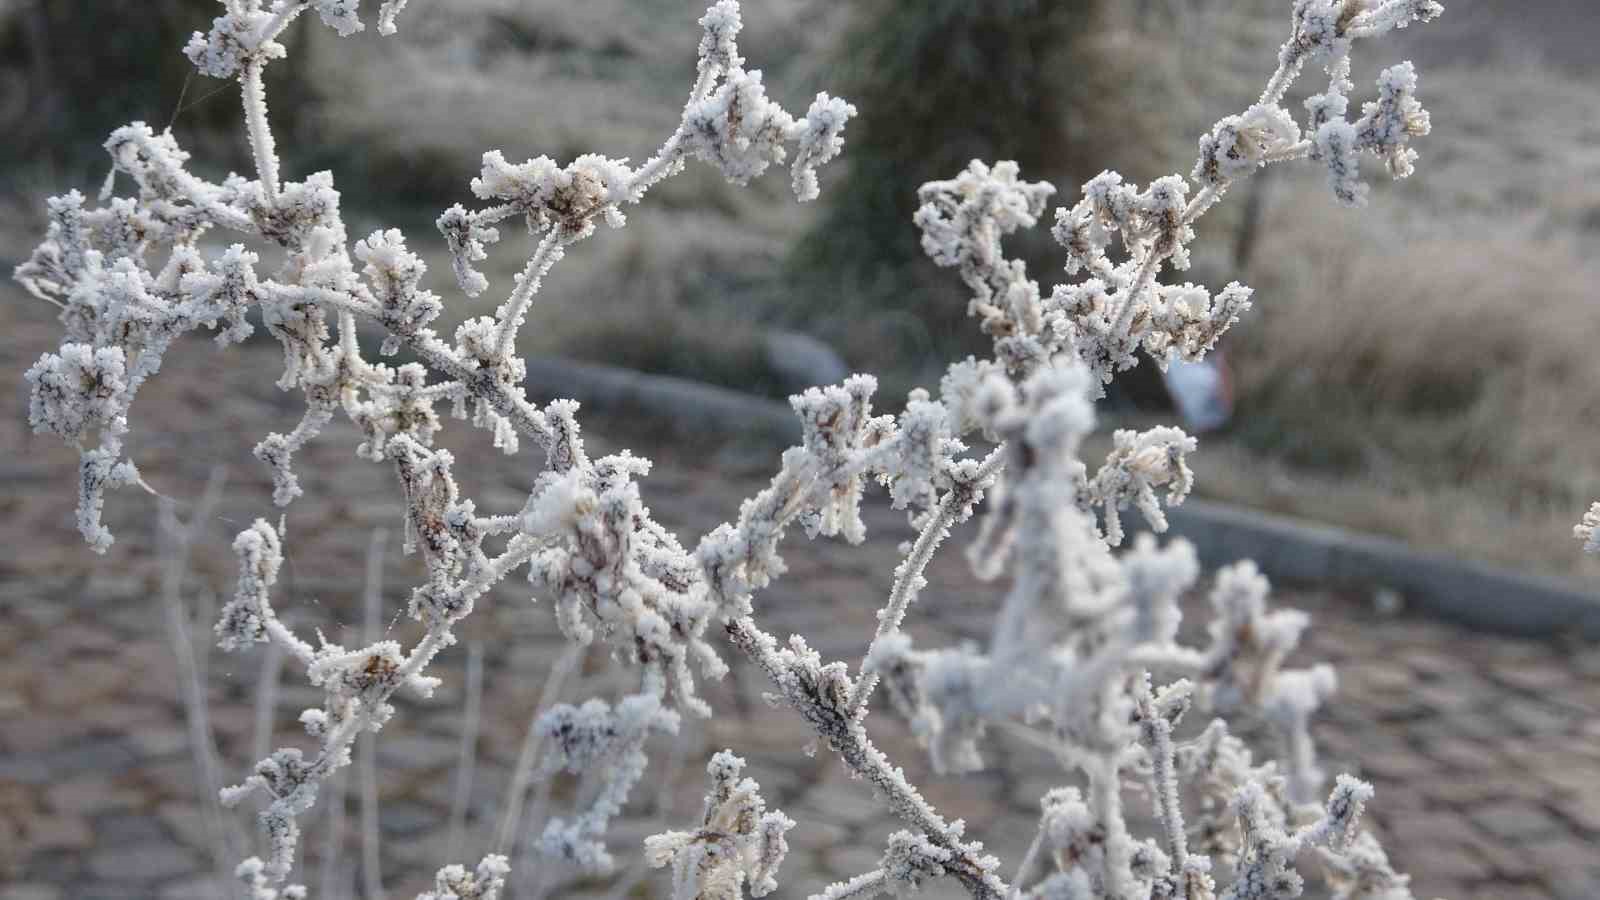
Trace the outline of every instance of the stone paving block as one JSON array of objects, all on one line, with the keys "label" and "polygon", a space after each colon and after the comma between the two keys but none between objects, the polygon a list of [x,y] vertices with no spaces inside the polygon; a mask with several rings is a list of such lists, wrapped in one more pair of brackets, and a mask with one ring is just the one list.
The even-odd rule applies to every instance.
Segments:
[{"label": "stone paving block", "polygon": [[[1539,876],[1539,869],[1525,848],[1491,838],[1471,841],[1472,849],[1479,854],[1482,860],[1494,869],[1501,880],[1515,882],[1526,882]],[[1419,863],[1426,865],[1426,858],[1418,856]]]},{"label": "stone paving block", "polygon": [[1527,842],[1527,852],[1540,870],[1542,879],[1549,884],[1561,879],[1572,885],[1584,881],[1600,886],[1600,855],[1592,842],[1582,841],[1565,834],[1548,834],[1540,839]]},{"label": "stone paving block", "polygon": [[215,875],[199,875],[184,879],[162,886],[156,900],[216,900],[226,896],[234,887]]},{"label": "stone paving block", "polygon": [[53,774],[47,760],[34,755],[11,754],[0,758],[0,782],[10,781],[22,784],[37,785],[48,783]]},{"label": "stone paving block", "polygon": [[1403,663],[1424,678],[1430,680],[1455,681],[1468,676],[1472,665],[1461,657],[1423,647],[1409,650],[1403,656]]},{"label": "stone paving block", "polygon": [[799,822],[795,828],[789,831],[786,838],[791,847],[803,850],[821,850],[839,846],[849,839],[852,830],[835,822],[813,821]]},{"label": "stone paving block", "polygon": [[1586,757],[1563,750],[1553,750],[1517,755],[1517,762],[1534,777],[1549,785],[1562,794],[1587,796],[1600,805],[1600,781],[1594,777],[1592,761]]},{"label": "stone paving block", "polygon": [[[40,679],[36,684],[35,695],[39,703],[48,709],[65,710],[80,709],[87,706],[94,700],[119,691],[127,676],[126,672],[112,662],[99,659],[79,659],[56,669],[49,678]],[[115,706],[108,705],[102,715],[115,715]]]},{"label": "stone paving block", "polygon": [[45,884],[15,884],[8,886],[0,886],[0,900],[61,900],[63,895],[61,889],[53,885]]},{"label": "stone paving block", "polygon": [[152,845],[172,843],[172,839],[159,817],[141,812],[113,812],[100,815],[94,819],[94,830],[97,846],[104,847],[128,844],[139,844]]},{"label": "stone paving block", "polygon": [[1429,782],[1426,788],[1430,796],[1441,803],[1460,808],[1474,809],[1507,801],[1540,801],[1551,793],[1546,786],[1522,773],[1500,771],[1467,778],[1454,776]]},{"label": "stone paving block", "polygon": [[72,900],[129,900],[129,894],[130,886],[124,882],[95,882],[74,886],[72,894]]},{"label": "stone paving block", "polygon": [[1581,719],[1568,712],[1556,709],[1532,699],[1516,699],[1499,707],[1498,714],[1525,735],[1530,736],[1564,734]]},{"label": "stone paving block", "polygon": [[7,729],[6,742],[13,752],[21,754],[35,754],[85,738],[95,730],[97,724],[88,716],[59,712],[43,712],[30,707],[26,728]]},{"label": "stone paving block", "polygon": [[[1287,590],[1275,602],[1308,608],[1317,622],[1293,666],[1336,656],[1342,667],[1338,706],[1316,722],[1324,759],[1374,775],[1379,791],[1371,812],[1389,838],[1391,855],[1415,873],[1419,900],[1535,897],[1600,900],[1575,857],[1600,840],[1600,806],[1582,794],[1586,779],[1600,784],[1600,721],[1592,721],[1599,684],[1544,645],[1464,632],[1415,615],[1375,621],[1367,607],[1331,593]],[[0,717],[0,771],[30,776],[18,801],[62,817],[43,790],[125,767],[143,807],[120,802],[97,812],[135,811],[155,817],[186,870],[151,882],[142,897],[179,900],[209,876],[195,768],[189,758],[168,636],[147,595],[106,599],[153,583],[146,514],[115,513],[130,558],[105,597],[82,602],[83,580],[59,575],[86,568],[56,493],[76,469],[68,452],[37,488],[53,495],[26,527],[59,537],[68,549],[23,560],[34,614],[0,611],[0,685],[29,684],[66,652],[108,653],[121,677],[104,704],[69,710],[24,709],[25,727]],[[763,681],[738,664],[726,683],[704,685],[720,716],[690,737],[672,819],[692,822],[704,785],[698,770],[710,749],[728,746],[747,757],[770,799],[799,821],[778,897],[802,897],[821,888],[835,863],[870,869],[895,825],[824,750],[813,761],[799,754],[810,735],[791,711],[762,704]],[[448,687],[433,704],[405,702],[380,739],[387,810],[412,813],[413,822],[384,839],[390,889],[427,885],[439,856],[457,744],[459,649],[440,660]],[[757,606],[769,625],[806,631],[854,666],[887,580],[904,520],[881,504],[868,504],[875,540],[864,548],[791,540],[784,553],[807,586],[789,580]],[[527,604],[526,586],[518,585],[480,606],[462,636],[490,641],[487,709],[515,714],[486,716],[481,744],[484,789],[474,789],[474,845],[500,812],[498,800],[550,659],[562,648],[547,607]],[[996,735],[983,748],[995,767],[1017,767],[1006,779],[927,780],[926,759],[888,708],[878,705],[867,725],[882,747],[935,797],[943,812],[972,820],[972,831],[1013,864],[1034,831],[1042,791],[1070,781],[1048,758],[1016,754]],[[333,640],[353,639],[332,622],[355,614],[365,539],[362,516],[392,522],[386,474],[374,466],[361,476],[382,500],[356,498],[338,484],[338,500],[297,508],[294,603],[302,601]],[[658,474],[645,482],[647,499],[691,536],[728,517],[769,475],[712,478],[692,465],[658,460]],[[930,588],[913,610],[909,629],[927,646],[989,633],[993,609],[972,601],[997,589],[974,583],[958,551],[937,557]],[[207,681],[228,783],[245,771],[258,660],[212,656]],[[130,900],[126,884],[96,875],[108,865],[100,851],[42,849],[23,860],[17,882],[59,888],[56,900],[104,896]],[[612,846],[624,865],[634,862],[639,829],[655,828],[655,783],[667,762],[658,755]],[[347,460],[355,432],[340,426],[308,456],[301,478],[326,491]],[[462,461],[506,490],[527,488],[527,461],[463,450]],[[279,738],[306,747],[289,713],[320,698],[290,666],[281,696]],[[195,560],[219,584],[231,578],[230,533]],[[416,572],[396,554],[387,570],[386,604],[397,609]],[[612,671],[596,653],[583,684],[569,684],[567,700],[618,687],[594,673]],[[613,882],[574,884],[558,897],[604,896]],[[308,861],[316,859],[323,809],[307,819]],[[651,871],[634,896],[662,896],[661,873]],[[1546,819],[1510,819],[1503,810],[1518,805],[1545,812]],[[252,494],[228,515],[245,521],[260,511]],[[176,417],[167,424],[176,442],[200,426]],[[149,464],[151,477],[171,478],[176,469],[156,456]],[[1203,597],[1196,597],[1188,624],[1203,635]],[[109,766],[86,760],[84,745],[98,742]],[[934,884],[921,900],[960,895]],[[818,597],[866,598],[838,608]],[[129,829],[127,850],[151,844]],[[1476,816],[1493,816],[1498,832],[1479,826]],[[1129,811],[1142,814],[1146,801],[1133,796]],[[152,394],[145,409],[159,416],[160,401]],[[657,480],[674,483],[658,495],[649,490]],[[351,846],[358,811],[351,801]],[[80,690],[61,688],[53,703]],[[111,675],[89,668],[88,681]],[[271,387],[256,392],[276,404]]]},{"label": "stone paving block", "polygon": [[812,788],[797,809],[805,811],[823,820],[843,825],[855,825],[882,817],[879,804],[873,797],[870,786],[850,781],[842,775],[835,779]]},{"label": "stone paving block", "polygon": [[1387,833],[1416,836],[1416,842],[1434,848],[1441,846],[1466,846],[1487,836],[1475,826],[1470,817],[1460,815],[1446,808],[1435,808],[1423,810],[1395,810],[1377,801],[1368,811],[1373,820],[1381,824]]},{"label": "stone paving block", "polygon": [[136,806],[143,802],[143,795],[137,789],[120,784],[118,780],[99,772],[91,772],[76,777],[59,780],[48,786],[45,791],[45,801],[53,810],[63,813],[97,813]]},{"label": "stone paving block", "polygon": [[927,799],[939,809],[962,810],[961,816],[976,824],[997,821],[1004,815],[1009,792],[1006,781],[994,769],[973,773],[966,776],[922,779],[919,785]]},{"label": "stone paving block", "polygon": [[852,847],[839,847],[831,849],[824,855],[826,871],[836,879],[845,880],[878,867],[883,854],[882,848],[875,848],[863,843]]},{"label": "stone paving block", "polygon": [[1472,821],[1486,832],[1504,840],[1526,844],[1543,843],[1545,839],[1562,832],[1560,821],[1546,808],[1518,801],[1488,804],[1471,814]]},{"label": "stone paving block", "polygon": [[41,815],[30,819],[26,824],[23,843],[31,854],[47,850],[83,851],[94,843],[94,833],[88,821],[81,817],[70,815]]},{"label": "stone paving block", "polygon": [[1545,886],[1557,900],[1593,900],[1600,895],[1600,869],[1590,868],[1587,872],[1559,873],[1548,875],[1544,880]]},{"label": "stone paving block", "polygon": [[131,844],[109,849],[96,849],[88,858],[90,871],[98,878],[122,883],[125,891],[129,882],[136,884],[161,881],[195,873],[199,868],[199,861],[195,853],[168,843],[150,843],[146,844]]},{"label": "stone paving block", "polygon": [[[1492,700],[1483,708],[1476,711],[1461,711],[1442,718],[1439,724],[1440,728],[1456,735],[1487,743],[1500,743],[1513,733],[1513,726],[1496,715],[1498,704]],[[1487,694],[1492,698],[1497,697],[1497,689],[1490,688]]]},{"label": "stone paving block", "polygon": [[137,747],[142,755],[148,758],[155,758],[192,753],[190,738],[185,728],[173,725],[143,725],[129,730],[127,734],[129,738]]},{"label": "stone paving block", "polygon": [[54,748],[48,754],[48,761],[55,777],[71,776],[89,772],[116,774],[128,771],[138,765],[139,757],[131,742],[119,736],[103,736],[83,739],[62,748]]},{"label": "stone paving block", "polygon": [[408,800],[382,802],[380,808],[379,826],[385,836],[413,836],[428,831],[446,818],[447,814],[428,806]]},{"label": "stone paving block", "polygon": [[1518,900],[1551,900],[1551,894],[1541,886],[1537,885],[1517,884],[1519,885],[1498,885],[1488,889],[1480,889],[1471,895],[1472,900]]},{"label": "stone paving block", "polygon": [[1567,666],[1530,660],[1511,660],[1494,663],[1491,671],[1495,679],[1517,690],[1536,695],[1566,687],[1574,680],[1574,671]]},{"label": "stone paving block", "polygon": [[1570,796],[1560,796],[1554,802],[1554,806],[1564,819],[1576,826],[1577,830],[1593,839],[1600,840],[1600,803],[1593,797],[1574,798]]},{"label": "stone paving block", "polygon": [[459,737],[451,738],[422,735],[386,735],[377,742],[377,754],[380,766],[385,768],[403,763],[409,768],[430,768],[455,765],[459,756]]},{"label": "stone paving block", "polygon": [[1413,695],[1432,710],[1448,718],[1478,706],[1487,700],[1487,696],[1481,687],[1455,679],[1424,682],[1414,686]]},{"label": "stone paving block", "polygon": [[1432,759],[1454,770],[1467,773],[1491,771],[1505,767],[1505,761],[1493,747],[1482,743],[1461,739],[1446,739],[1441,741],[1431,742],[1424,746],[1423,753]]},{"label": "stone paving block", "polygon": [[1408,850],[1411,859],[1415,861],[1413,868],[1422,867],[1422,873],[1431,883],[1442,882],[1460,885],[1479,882],[1492,876],[1495,871],[1480,854],[1467,847],[1456,844],[1443,844],[1421,843]]},{"label": "stone paving block", "polygon": [[1404,781],[1423,778],[1438,773],[1440,769],[1440,765],[1417,751],[1407,748],[1384,753],[1364,756],[1362,762],[1363,772],[1378,780],[1387,781]]},{"label": "stone paving block", "polygon": [[[191,803],[169,801],[161,803],[157,810],[157,816],[179,844],[209,853],[216,836],[212,831],[212,825],[200,808]],[[237,810],[218,809],[217,813],[224,819],[231,817],[245,823],[245,817]],[[240,833],[251,834],[255,826],[253,818]]]}]

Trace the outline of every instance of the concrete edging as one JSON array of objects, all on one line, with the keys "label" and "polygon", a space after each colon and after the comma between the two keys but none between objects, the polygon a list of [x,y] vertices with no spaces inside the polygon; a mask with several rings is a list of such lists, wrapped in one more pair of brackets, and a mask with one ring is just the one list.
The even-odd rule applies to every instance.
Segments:
[{"label": "concrete edging", "polygon": [[[1526,575],[1441,554],[1418,551],[1400,541],[1361,534],[1349,530],[1228,505],[1192,499],[1169,511],[1170,536],[1181,536],[1193,543],[1203,564],[1211,569],[1249,557],[1271,578],[1341,587],[1386,588],[1399,592],[1408,606],[1473,628],[1528,637],[1572,637],[1600,641],[1600,593],[1574,581]],[[800,439],[799,422],[783,403],[723,387],[574,360],[545,358],[528,360],[527,388],[540,395],[570,397],[588,406],[671,423],[676,431],[699,430],[793,443]]]},{"label": "concrete edging", "polygon": [[1192,499],[1169,511],[1170,533],[1193,542],[1204,565],[1211,569],[1249,557],[1270,577],[1341,587],[1386,588],[1400,592],[1407,606],[1474,628],[1527,637],[1577,636],[1590,640],[1600,639],[1600,595],[1571,580],[1531,576],[1446,555],[1419,551],[1400,541],[1228,505]]}]

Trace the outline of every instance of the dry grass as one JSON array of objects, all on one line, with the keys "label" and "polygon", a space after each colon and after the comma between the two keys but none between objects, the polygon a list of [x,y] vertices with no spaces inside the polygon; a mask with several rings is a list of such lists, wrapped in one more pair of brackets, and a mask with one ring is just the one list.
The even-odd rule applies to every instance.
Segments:
[{"label": "dry grass", "polygon": [[[408,183],[426,199],[462,198],[484,150],[498,148],[515,160],[544,154],[563,160],[591,151],[643,160],[671,132],[694,75],[694,56],[704,4],[698,0],[468,0],[420,5],[407,11],[405,26],[393,40],[370,33],[343,40],[323,28],[303,28],[315,84],[332,86],[321,92],[313,125],[315,142],[339,150],[338,168],[350,184]],[[802,109],[818,76],[806,69],[841,17],[834,5],[810,0],[753,0],[744,4],[748,32],[741,49],[763,70],[772,96]],[[722,208],[732,201],[714,191],[708,205],[700,180],[665,184],[654,202]]]},{"label": "dry grass", "polygon": [[1412,181],[1375,188],[1374,205],[1358,222],[1321,199],[1321,186],[1308,176],[1274,185],[1250,282],[1259,289],[1259,306],[1232,349],[1242,415],[1232,434],[1209,443],[1213,494],[1410,539],[1416,543],[1545,572],[1600,577],[1600,564],[1579,558],[1569,530],[1600,486],[1600,263],[1591,250],[1600,234],[1600,99],[1588,87],[1533,65],[1427,73],[1424,90],[1438,124]]}]

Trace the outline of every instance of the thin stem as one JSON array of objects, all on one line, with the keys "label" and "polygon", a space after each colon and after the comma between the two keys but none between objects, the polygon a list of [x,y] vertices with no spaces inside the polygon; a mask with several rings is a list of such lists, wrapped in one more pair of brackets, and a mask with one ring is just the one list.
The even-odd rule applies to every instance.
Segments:
[{"label": "thin stem", "polygon": [[200,769],[200,806],[205,817],[213,861],[225,883],[230,883],[233,865],[246,841],[232,818],[222,815],[217,803],[222,784],[218,754],[209,720],[209,708],[181,594],[193,542],[203,524],[211,519],[220,500],[225,479],[222,468],[213,471],[186,527],[178,521],[172,500],[163,499],[158,506],[158,533],[162,544],[161,595],[172,651],[177,665],[191,752]]},{"label": "thin stem", "polygon": [[1130,873],[1132,842],[1122,810],[1119,753],[1112,752],[1095,765],[1086,765],[1092,806],[1106,832],[1105,874],[1108,896],[1130,896],[1132,885],[1125,882]]},{"label": "thin stem", "polygon": [[1044,832],[1042,826],[1036,833],[1017,869],[1010,890],[1007,895],[1007,900],[1017,900],[1021,895],[1021,887],[1027,874],[1031,870],[1043,844]]},{"label": "thin stem", "polygon": [[[535,824],[543,820],[555,782],[548,778],[541,781],[528,804],[523,817],[529,824],[524,828],[512,861],[513,871],[517,871],[521,861],[535,855]],[[550,889],[547,877],[551,867],[541,866],[534,869],[530,883],[517,882],[513,885],[519,889],[514,900],[544,900]]]},{"label": "thin stem", "polygon": [[[628,183],[626,193],[631,197],[637,197],[671,174],[682,158],[681,145],[685,132],[685,126],[681,121],[679,126],[668,138],[653,156],[634,172]],[[703,62],[697,68],[697,77],[684,108],[684,120],[692,106],[707,97],[721,73],[717,68]]]},{"label": "thin stem", "polygon": [[880,895],[888,891],[889,877],[883,868],[878,868],[856,876],[847,881],[831,884],[813,900],[862,900]]},{"label": "thin stem", "polygon": [[1149,724],[1146,734],[1150,739],[1147,745],[1152,763],[1150,777],[1153,801],[1166,837],[1171,872],[1181,872],[1188,858],[1185,828],[1180,803],[1175,765],[1175,749],[1172,737],[1172,724],[1164,719],[1159,719]]},{"label": "thin stem", "polygon": [[1290,42],[1280,54],[1280,62],[1257,101],[1259,105],[1274,105],[1281,101],[1302,70],[1305,58],[1304,52],[1299,50],[1291,35]]},{"label": "thin stem", "polygon": [[[661,783],[655,799],[652,812],[658,832],[670,829],[674,807],[673,797],[683,771],[685,759],[689,749],[689,741],[675,740],[671,745],[670,755],[661,773]],[[638,887],[649,876],[643,858],[638,858],[607,896],[607,900],[626,900],[634,895]]]},{"label": "thin stem", "polygon": [[1222,186],[1208,184],[1192,199],[1186,207],[1182,216],[1182,222],[1186,225],[1191,225],[1220,200],[1226,189],[1226,185]]},{"label": "thin stem", "polygon": [[542,738],[535,727],[538,717],[551,706],[559,696],[566,680],[576,668],[585,648],[572,642],[552,666],[541,692],[538,702],[528,724],[507,795],[502,819],[496,834],[493,853],[503,854],[513,846],[523,811],[523,799],[531,781]]},{"label": "thin stem", "polygon": [[356,366],[362,365],[357,337],[357,329],[354,314],[350,309],[341,309],[338,316],[339,336],[341,350],[351,365]]},{"label": "thin stem", "polygon": [[240,77],[247,130],[252,152],[262,186],[266,203],[270,207],[276,206],[279,193],[279,165],[273,136],[268,122],[263,75],[264,62],[257,58],[253,58],[244,65]]},{"label": "thin stem", "polygon": [[[382,900],[384,895],[381,873],[377,768],[374,734],[368,732],[359,736],[362,837],[362,870],[364,895],[367,900]],[[372,532],[366,557],[366,571],[363,596],[364,623],[363,640],[369,645],[378,639],[381,627],[382,564],[387,530],[379,527]]]},{"label": "thin stem", "polygon": [[628,193],[630,197],[636,197],[670,175],[682,158],[680,148],[683,131],[681,125],[679,130],[674,132],[656,153],[634,172],[628,183]]},{"label": "thin stem", "polygon": [[509,357],[514,349],[515,340],[534,297],[540,291],[543,277],[564,257],[564,247],[573,242],[573,238],[562,238],[559,229],[552,228],[542,239],[525,266],[511,295],[496,313],[499,324],[495,352],[497,360]]},{"label": "thin stem", "polygon": [[1126,295],[1121,305],[1112,331],[1112,335],[1125,336],[1131,327],[1136,304],[1140,296],[1148,289],[1155,278],[1163,258],[1151,247],[1146,252],[1133,278],[1124,292]]},{"label": "thin stem", "polygon": [[996,875],[976,844],[963,839],[960,833],[945,821],[883,753],[872,744],[860,722],[847,716],[843,708],[835,706],[809,692],[813,689],[794,676],[777,651],[775,638],[759,629],[751,618],[744,617],[727,622],[724,627],[735,646],[765,672],[780,694],[827,740],[848,768],[875,788],[893,814],[925,835],[932,844],[952,854],[944,867],[978,900],[1002,900],[1008,888]]},{"label": "thin stem", "polygon": [[268,638],[274,643],[282,647],[299,661],[303,665],[309,666],[315,658],[315,650],[306,642],[293,633],[276,615],[262,616]]},{"label": "thin stem", "polygon": [[303,1],[286,5],[278,11],[264,26],[259,33],[258,41],[273,40],[282,34],[296,18],[310,6],[309,2]]},{"label": "thin stem", "polygon": [[879,625],[861,666],[862,675],[851,695],[848,712],[856,716],[869,700],[879,680],[878,672],[866,672],[867,661],[882,639],[898,632],[908,609],[925,583],[924,572],[935,552],[946,537],[958,511],[959,503],[957,491],[946,492],[921,532],[909,554],[896,569],[894,582],[888,602],[878,614]]}]

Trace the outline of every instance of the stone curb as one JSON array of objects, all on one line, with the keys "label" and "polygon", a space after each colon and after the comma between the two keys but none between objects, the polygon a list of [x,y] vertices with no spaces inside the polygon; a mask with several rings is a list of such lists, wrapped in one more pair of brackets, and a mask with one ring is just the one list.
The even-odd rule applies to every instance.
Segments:
[{"label": "stone curb", "polygon": [[[1574,637],[1600,641],[1600,593],[1575,581],[1525,575],[1440,554],[1416,551],[1402,542],[1243,508],[1192,499],[1169,511],[1170,535],[1189,539],[1207,569],[1253,558],[1264,573],[1275,579],[1341,587],[1396,590],[1410,607],[1474,628],[1527,637]],[[528,388],[539,397],[570,397],[587,406],[670,424],[675,432],[710,431],[752,439],[798,442],[799,422],[785,404],[742,392],[683,379],[570,360],[528,359]]]},{"label": "stone curb", "polygon": [[558,397],[576,399],[580,404],[614,414],[640,417],[668,426],[675,435],[688,436],[694,432],[710,431],[721,435],[791,444],[800,440],[799,420],[785,404],[752,394],[685,379],[560,358],[530,358],[526,360],[528,391],[542,401]]},{"label": "stone curb", "polygon": [[1400,541],[1361,534],[1340,528],[1192,498],[1169,512],[1170,535],[1181,536],[1193,543],[1204,566],[1214,568],[1252,558],[1269,577],[1331,586],[1399,591],[1407,606],[1471,627],[1497,633],[1533,637],[1577,636],[1587,640],[1600,640],[1600,594],[1575,581],[1526,575],[1441,554],[1418,551]]}]

